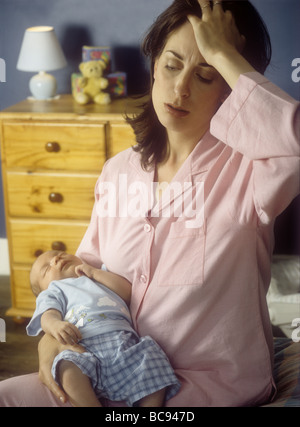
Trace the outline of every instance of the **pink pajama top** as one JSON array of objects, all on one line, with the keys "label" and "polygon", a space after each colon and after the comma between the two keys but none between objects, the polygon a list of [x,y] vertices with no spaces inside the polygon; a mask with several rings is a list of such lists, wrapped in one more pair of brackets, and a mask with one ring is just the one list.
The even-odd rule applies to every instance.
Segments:
[{"label": "pink pajama top", "polygon": [[167,354],[182,385],[180,392],[168,402],[168,406],[232,406],[257,405],[269,399],[274,389],[272,374],[273,345],[271,327],[265,298],[270,279],[270,263],[273,246],[273,227],[276,216],[282,212],[299,192],[299,132],[300,126],[299,103],[257,73],[248,73],[241,76],[234,90],[212,119],[210,129],[199,142],[180,169],[158,203],[154,196],[154,171],[145,171],[141,168],[139,155],[129,148],[107,162],[95,188],[95,204],[90,224],[77,253],[84,261],[100,267],[103,262],[109,270],[126,277],[132,284],[131,312],[135,328],[140,335],[149,335],[157,341]]}]

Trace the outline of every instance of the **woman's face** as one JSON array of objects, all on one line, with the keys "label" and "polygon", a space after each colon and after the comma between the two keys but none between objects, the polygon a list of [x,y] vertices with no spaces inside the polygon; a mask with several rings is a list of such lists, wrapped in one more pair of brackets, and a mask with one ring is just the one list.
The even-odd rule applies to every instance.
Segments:
[{"label": "woman's face", "polygon": [[154,73],[154,81],[152,93],[154,108],[161,123],[166,129],[170,140],[172,133],[180,133],[183,137],[199,141],[209,127],[210,121],[228,92],[228,87],[219,73],[212,67],[207,64],[198,49],[191,24],[187,22],[172,33],[169,37],[162,53],[155,62]]}]

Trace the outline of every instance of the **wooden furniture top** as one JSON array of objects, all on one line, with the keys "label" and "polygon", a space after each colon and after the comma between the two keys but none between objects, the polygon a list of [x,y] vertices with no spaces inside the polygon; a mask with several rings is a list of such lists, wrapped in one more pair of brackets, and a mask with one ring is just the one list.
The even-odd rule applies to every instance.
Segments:
[{"label": "wooden furniture top", "polygon": [[107,121],[115,119],[124,120],[124,115],[131,115],[139,112],[138,106],[142,103],[142,99],[124,98],[113,100],[109,105],[98,105],[93,103],[82,105],[78,104],[74,99],[71,94],[64,94],[53,100],[35,100],[27,99],[5,109],[0,112],[0,119],[29,119],[33,118],[43,120],[43,115],[47,115],[47,120],[51,120],[51,116],[53,115],[53,119],[68,120],[76,119],[89,120],[99,119],[99,115],[101,115],[101,120]]}]

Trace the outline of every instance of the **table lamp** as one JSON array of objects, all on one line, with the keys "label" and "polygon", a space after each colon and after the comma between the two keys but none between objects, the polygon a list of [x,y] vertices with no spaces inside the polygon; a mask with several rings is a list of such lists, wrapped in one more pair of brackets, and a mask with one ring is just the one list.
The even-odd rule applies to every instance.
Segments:
[{"label": "table lamp", "polygon": [[56,86],[57,86],[55,77],[50,74],[46,73],[46,71],[56,70],[65,67],[67,63],[64,55],[53,28],[49,26],[39,26],[26,29],[23,40],[17,64],[17,69],[22,71],[33,72],[37,71],[38,73],[31,78],[29,85],[30,90],[34,98],[40,100],[50,99],[54,97],[56,93]]}]

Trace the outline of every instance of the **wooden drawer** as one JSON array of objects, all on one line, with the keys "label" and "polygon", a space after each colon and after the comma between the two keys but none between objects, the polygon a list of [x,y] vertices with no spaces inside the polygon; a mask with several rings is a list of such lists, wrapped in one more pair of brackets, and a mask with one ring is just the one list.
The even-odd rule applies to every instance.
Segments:
[{"label": "wooden drawer", "polygon": [[127,124],[118,123],[114,123],[110,125],[109,133],[108,156],[111,157],[119,152],[124,150],[136,144],[135,137],[133,130],[131,126]]},{"label": "wooden drawer", "polygon": [[53,249],[66,251],[74,255],[83,237],[88,225],[88,222],[79,222],[67,221],[63,222],[47,221],[32,221],[10,220],[10,227],[11,237],[14,243],[12,250],[12,259],[13,263],[21,263],[32,264],[38,255],[45,251]]},{"label": "wooden drawer", "polygon": [[4,122],[3,130],[4,142],[5,146],[4,151],[8,168],[15,167],[26,167],[32,170],[41,169],[69,170],[84,171],[93,171],[100,172],[105,161],[106,155],[105,130],[104,124],[83,124],[53,123],[49,122],[45,123],[36,123]]},{"label": "wooden drawer", "polygon": [[35,300],[36,299],[32,292],[30,284],[30,271],[31,267],[23,266],[25,267],[20,267],[13,270],[11,279],[13,284],[12,289],[13,290],[12,295],[13,305],[16,310],[8,314],[14,315],[18,315],[18,310],[27,310],[33,313],[36,305]]},{"label": "wooden drawer", "polygon": [[41,173],[28,174],[24,173],[14,173],[8,172],[6,176],[8,192],[8,209],[10,216],[21,217],[76,219],[80,220],[85,219],[89,220],[91,215],[94,202],[94,188],[98,175],[45,174]]}]

